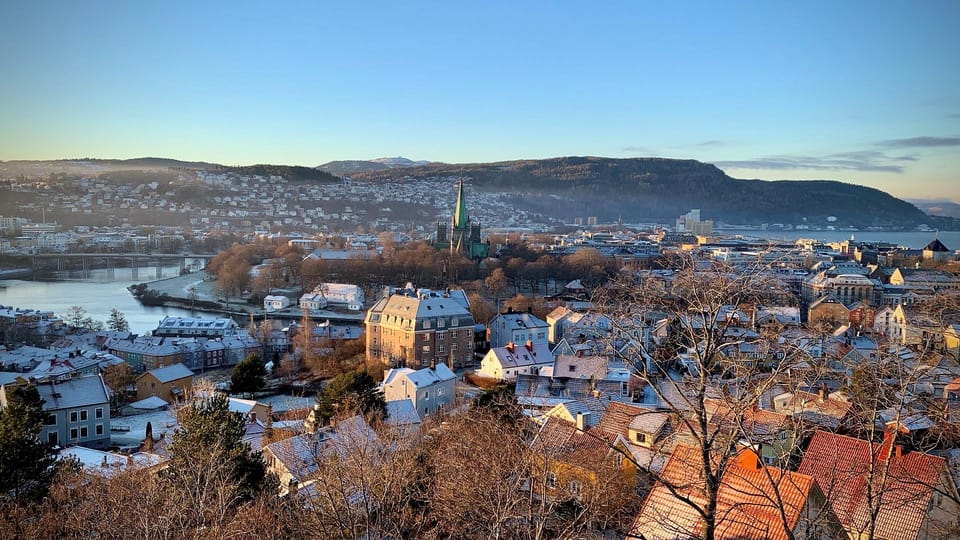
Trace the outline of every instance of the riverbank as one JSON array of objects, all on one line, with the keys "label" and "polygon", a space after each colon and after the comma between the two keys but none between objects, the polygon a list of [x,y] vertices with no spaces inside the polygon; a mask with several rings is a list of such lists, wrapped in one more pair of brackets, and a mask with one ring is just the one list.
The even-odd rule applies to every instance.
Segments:
[{"label": "riverbank", "polygon": [[[244,300],[233,302],[220,299],[215,289],[215,282],[203,271],[146,282],[147,289],[168,297],[160,305],[188,309],[194,311],[228,316],[238,318],[248,318],[251,314],[258,320],[265,318],[273,319],[298,320],[304,315],[297,306],[277,311],[268,311],[259,306],[251,305]],[[361,324],[366,312],[343,312],[328,310],[311,310],[310,317],[318,322],[326,320],[333,322],[341,322]]]}]

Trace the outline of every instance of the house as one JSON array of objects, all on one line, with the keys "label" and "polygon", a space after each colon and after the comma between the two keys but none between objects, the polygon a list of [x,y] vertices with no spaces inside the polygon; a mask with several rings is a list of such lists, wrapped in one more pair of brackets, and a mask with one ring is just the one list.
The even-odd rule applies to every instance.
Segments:
[{"label": "house", "polygon": [[147,371],[139,376],[135,381],[137,400],[142,400],[152,396],[156,396],[170,403],[183,400],[192,387],[193,372],[181,363],[177,363],[172,365]]},{"label": "house", "polygon": [[952,356],[956,360],[960,360],[960,324],[951,324],[944,329],[943,334],[944,345],[946,352]]},{"label": "house", "polygon": [[[556,418],[548,418],[531,443],[536,471],[543,475],[541,488],[548,497],[558,500],[565,500],[585,498],[596,501],[596,497],[602,497],[614,503],[621,502],[636,490],[636,468],[630,460],[622,459],[622,454],[612,449],[604,439],[590,433],[583,414],[576,424]],[[588,494],[588,490],[597,490]]]},{"label": "house", "polygon": [[299,307],[303,310],[318,310],[326,308],[327,304],[326,297],[322,294],[315,293],[311,292],[312,293],[306,293],[301,296],[299,300]]},{"label": "house", "polygon": [[934,239],[922,249],[922,256],[923,260],[931,260],[938,263],[941,263],[949,261],[951,257],[951,251],[938,239]]},{"label": "house", "polygon": [[354,416],[318,430],[312,433],[305,433],[272,443],[263,448],[262,452],[268,471],[276,475],[279,481],[280,494],[285,495],[303,488],[307,485],[320,473],[322,468],[332,461],[346,459],[357,451],[364,451],[365,446],[378,444],[378,440],[374,432],[361,416]]},{"label": "house", "polygon": [[229,397],[228,400],[228,405],[230,412],[240,413],[249,422],[262,422],[266,421],[270,413],[267,405],[251,400]]},{"label": "house", "polygon": [[811,326],[822,323],[834,326],[847,323],[850,318],[850,310],[838,298],[831,294],[827,294],[814,301],[808,308],[808,321]]},{"label": "house", "polygon": [[955,538],[958,507],[956,489],[945,459],[917,451],[907,451],[895,441],[899,428],[892,426],[885,431],[882,444],[822,431],[815,432],[799,466],[798,472],[813,477],[821,488],[838,519],[851,538],[861,538],[870,527],[870,516],[875,514],[875,538],[914,539]]},{"label": "house", "polygon": [[831,396],[825,386],[815,393],[800,391],[782,393],[773,397],[773,408],[775,412],[791,415],[796,419],[809,425],[831,430],[835,430],[844,425],[847,419],[852,403],[841,398],[839,394]]},{"label": "house", "polygon": [[285,296],[275,295],[267,295],[264,297],[263,304],[264,310],[270,312],[285,309],[291,305],[290,299]]},{"label": "house", "polygon": [[[777,540],[790,538],[815,540],[832,537],[839,526],[829,511],[823,512],[825,498],[812,476],[763,465],[756,453],[751,448],[743,448],[728,464],[721,477],[717,497],[715,540]],[[653,540],[672,540],[680,538],[699,538],[704,525],[702,516],[683,499],[701,508],[706,508],[705,479],[701,454],[697,447],[681,444],[674,449],[632,526],[631,537]]]},{"label": "house", "polygon": [[415,370],[408,368],[394,368],[387,371],[380,387],[387,402],[409,399],[420,418],[436,413],[452,404],[455,400],[456,376],[445,364],[441,363],[432,367]]},{"label": "house", "polygon": [[[43,402],[43,411],[46,415],[40,436],[41,440],[56,446],[80,445],[92,448],[102,449],[110,446],[110,392],[100,375],[96,375],[57,381],[48,381],[35,384]],[[7,403],[6,393],[12,390],[13,385],[5,385],[0,388],[0,408]]]},{"label": "house", "polygon": [[128,471],[145,469],[152,470],[158,469],[169,460],[168,456],[147,452],[137,452],[130,454],[124,454],[93,449],[80,446],[72,446],[59,451],[57,455],[58,459],[71,459],[78,463],[83,473],[89,476],[111,478]]},{"label": "house", "polygon": [[555,344],[565,336],[578,337],[582,335],[585,338],[606,337],[614,327],[609,317],[595,313],[583,313],[574,311],[562,306],[556,308],[547,315],[548,333],[549,342]]},{"label": "house", "polygon": [[499,313],[488,323],[490,347],[504,347],[509,343],[525,343],[529,341],[536,345],[545,345],[549,343],[548,339],[549,325],[543,320],[528,312],[514,312],[511,307],[506,313]]},{"label": "house", "polygon": [[525,345],[521,346],[516,345],[512,342],[508,342],[506,346],[491,348],[482,360],[480,368],[476,370],[477,375],[498,380],[515,380],[518,374],[538,374],[542,368],[553,366],[554,358],[546,344],[538,344],[528,341]]}]

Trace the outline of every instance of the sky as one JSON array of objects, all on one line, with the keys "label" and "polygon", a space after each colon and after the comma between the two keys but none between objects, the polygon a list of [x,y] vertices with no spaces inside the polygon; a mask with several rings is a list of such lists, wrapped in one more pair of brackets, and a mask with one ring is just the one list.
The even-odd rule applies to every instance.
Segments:
[{"label": "sky", "polygon": [[314,166],[333,160],[398,156],[444,162],[485,162],[575,155],[688,158],[713,163],[735,178],[834,179],[875,187],[905,198],[960,198],[960,2],[954,0],[914,2],[874,1],[734,2],[534,2],[525,0],[477,2],[213,2],[90,2],[0,2],[0,159],[119,158],[155,156],[233,164],[274,163]]}]

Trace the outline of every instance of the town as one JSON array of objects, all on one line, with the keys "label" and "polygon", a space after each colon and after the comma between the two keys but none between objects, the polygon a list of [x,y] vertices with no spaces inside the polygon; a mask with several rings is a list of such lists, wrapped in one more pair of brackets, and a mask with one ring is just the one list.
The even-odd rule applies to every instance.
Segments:
[{"label": "town", "polygon": [[[830,244],[719,237],[695,209],[673,225],[643,232],[617,224],[560,234],[490,234],[471,210],[490,201],[472,198],[462,180],[452,187],[446,216],[420,238],[380,234],[332,246],[324,237],[264,231],[206,258],[205,279],[179,301],[233,316],[164,317],[149,334],[135,335],[116,309],[106,323],[88,318],[80,305],[64,314],[11,305],[0,309],[0,446],[24,456],[4,464],[3,489],[19,507],[45,496],[33,518],[18,518],[21,536],[67,536],[94,529],[109,537],[147,536],[143,523],[166,523],[174,537],[193,536],[200,529],[236,534],[365,538],[440,537],[660,538],[695,537],[708,529],[714,538],[945,538],[960,535],[960,439],[956,438],[960,393],[960,260],[936,237],[922,249],[852,240]],[[284,219],[262,224],[245,200],[237,226],[302,225]],[[135,493],[157,503],[135,506],[124,498]],[[268,197],[259,197],[265,214],[276,212]],[[306,211],[289,218],[303,221],[320,215]],[[71,521],[49,520],[70,508]],[[142,295],[168,279],[135,290]],[[113,505],[116,520],[99,515]]]}]

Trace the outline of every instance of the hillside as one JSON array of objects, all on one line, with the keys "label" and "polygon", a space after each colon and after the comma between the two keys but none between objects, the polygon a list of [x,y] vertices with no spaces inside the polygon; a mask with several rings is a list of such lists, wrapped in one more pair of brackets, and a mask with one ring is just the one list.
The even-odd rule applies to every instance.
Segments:
[{"label": "hillside", "polygon": [[399,157],[387,157],[370,160],[344,160],[332,161],[318,166],[315,168],[336,175],[347,176],[365,172],[382,171],[398,168],[403,168],[427,165],[431,163],[427,161],[416,161],[406,158],[398,156]]},{"label": "hillside", "polygon": [[[517,194],[519,204],[531,210],[559,217],[595,215],[602,221],[614,220],[619,216],[628,221],[639,221],[672,219],[694,208],[701,208],[704,218],[736,223],[826,223],[828,216],[836,216],[838,225],[875,226],[911,226],[929,221],[929,217],[916,207],[877,189],[827,180],[789,181],[739,180],[730,177],[716,166],[697,161],[656,158],[617,159],[593,157],[566,157],[541,160],[525,160],[479,164],[433,164],[403,169],[403,175],[418,178],[461,176],[468,177],[474,190],[485,192],[511,192]],[[379,180],[396,176],[396,170],[355,173],[354,179]]]}]

